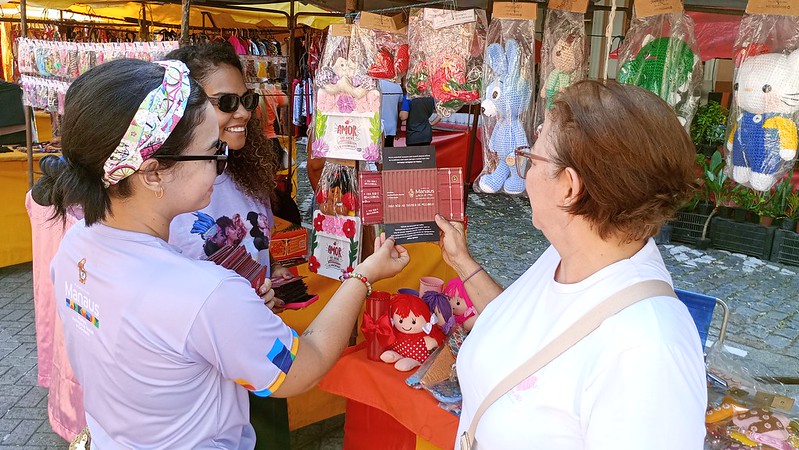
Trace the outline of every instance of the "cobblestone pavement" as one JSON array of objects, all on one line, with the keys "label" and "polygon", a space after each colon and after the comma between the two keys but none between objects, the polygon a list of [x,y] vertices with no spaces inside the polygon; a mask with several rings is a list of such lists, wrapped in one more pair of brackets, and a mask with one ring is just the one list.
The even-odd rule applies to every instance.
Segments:
[{"label": "cobblestone pavement", "polygon": [[[702,251],[676,244],[659,246],[677,287],[721,297],[729,304],[731,315],[727,336],[728,345],[747,352],[753,366],[779,376],[799,376],[799,316],[797,312],[798,268],[716,250]],[[67,449],[67,444],[51,431],[46,412],[46,390],[35,386],[37,373],[32,291],[31,264],[0,268],[0,448],[11,447],[30,449]],[[467,211],[470,217],[469,241],[473,254],[501,284],[507,286],[523,273],[548,246],[546,238],[530,224],[531,210],[526,198],[484,195],[469,193]],[[332,449],[341,447],[343,421],[340,416],[326,422],[292,433],[293,449]],[[300,164],[298,202],[307,222],[310,216],[311,197],[304,165]],[[799,393],[792,389],[786,389],[792,395]]]}]

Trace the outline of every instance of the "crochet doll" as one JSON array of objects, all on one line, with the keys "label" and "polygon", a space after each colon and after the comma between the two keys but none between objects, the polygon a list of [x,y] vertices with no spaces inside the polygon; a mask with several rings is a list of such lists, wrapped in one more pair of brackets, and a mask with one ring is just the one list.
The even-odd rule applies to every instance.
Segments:
[{"label": "crochet doll", "polygon": [[466,331],[471,330],[477,318],[477,312],[467,293],[462,281],[458,278],[453,278],[447,284],[444,290],[444,294],[448,297],[456,323],[463,326]]},{"label": "crochet doll", "polygon": [[396,369],[402,371],[409,371],[418,366],[427,359],[431,352],[442,344],[444,336],[439,327],[434,327],[435,321],[431,319],[431,314],[430,310],[421,298],[408,294],[396,294],[391,298],[389,312],[394,330],[394,335],[387,350],[380,355],[381,360],[387,363],[393,363]]},{"label": "crochet doll", "polygon": [[444,334],[448,336],[456,323],[456,320],[453,314],[452,307],[448,297],[442,293],[431,291],[427,291],[422,297],[429,308],[432,314],[436,317],[435,321],[438,327],[440,326]]}]

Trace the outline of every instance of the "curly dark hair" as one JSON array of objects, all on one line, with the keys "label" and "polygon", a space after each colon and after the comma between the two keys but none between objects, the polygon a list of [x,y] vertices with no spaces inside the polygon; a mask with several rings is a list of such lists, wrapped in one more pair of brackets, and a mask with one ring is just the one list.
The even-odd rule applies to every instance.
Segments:
[{"label": "curly dark hair", "polygon": [[[265,204],[275,204],[278,200],[275,192],[276,188],[275,175],[278,169],[277,152],[272,141],[266,138],[260,120],[253,114],[247,124],[247,135],[244,147],[229,154],[227,170],[234,182],[244,194],[255,200]],[[217,70],[221,65],[226,64],[236,68],[244,76],[243,67],[233,47],[228,43],[219,43],[211,42],[176,49],[166,55],[164,59],[174,59],[182,61],[189,67],[192,77],[198,80],[202,86],[209,75]]]}]

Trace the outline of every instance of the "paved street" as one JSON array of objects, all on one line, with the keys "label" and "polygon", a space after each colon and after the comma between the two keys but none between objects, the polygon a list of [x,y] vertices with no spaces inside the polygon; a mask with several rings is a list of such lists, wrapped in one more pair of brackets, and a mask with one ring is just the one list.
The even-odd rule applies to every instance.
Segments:
[{"label": "paved street", "polygon": [[[797,312],[798,268],[777,264],[718,250],[700,251],[678,244],[660,245],[660,249],[678,287],[721,297],[727,302],[732,312],[727,337],[727,344],[748,353],[759,376],[769,370],[779,376],[797,376],[799,372],[799,318]],[[36,386],[36,353],[30,263],[0,269],[0,448],[15,447],[29,449],[67,448],[66,442],[51,432],[47,419],[45,390]],[[471,194],[468,198],[467,212],[470,217],[469,241],[475,256],[498,281],[506,286],[527,269],[549,244],[530,222],[530,206],[525,198]],[[328,422],[327,427],[316,427],[293,434],[294,449],[340,448],[342,421],[340,417]],[[304,168],[300,168],[300,203],[307,210],[311,200]],[[796,390],[788,389],[792,396],[797,394]]]}]

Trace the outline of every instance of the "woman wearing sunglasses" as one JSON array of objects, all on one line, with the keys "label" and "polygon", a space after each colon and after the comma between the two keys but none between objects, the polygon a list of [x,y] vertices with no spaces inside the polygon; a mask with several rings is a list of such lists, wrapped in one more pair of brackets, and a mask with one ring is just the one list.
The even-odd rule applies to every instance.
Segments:
[{"label": "woman wearing sunglasses", "polygon": [[[552,244],[521,277],[504,291],[469,254],[462,225],[436,218],[443,232],[442,249],[444,259],[460,274],[479,315],[457,358],[457,371],[464,398],[458,436],[475,424],[478,448],[499,449],[534,448],[568,450],[597,449],[703,449],[706,390],[703,354],[697,330],[686,307],[672,295],[670,276],[652,237],[689,195],[695,181],[694,145],[670,107],[655,95],[638,87],[611,82],[581,81],[562,91],[549,111],[534,147],[516,150],[516,169],[525,182],[532,210],[532,223]],[[523,381],[514,383],[475,420],[479,405],[502,380],[575,323],[585,323],[587,314],[611,295],[644,280],[660,280],[661,290],[653,293],[632,289],[642,300],[605,319],[599,327],[537,371],[518,374]]]},{"label": "woman wearing sunglasses", "polygon": [[[259,96],[246,88],[241,61],[231,45],[224,43],[208,43],[199,45],[182,47],[169,53],[167,57],[184,62],[189,68],[192,77],[200,83],[213,106],[221,140],[227,142],[230,149],[227,172],[219,176],[215,182],[210,204],[203,209],[177,216],[170,227],[170,243],[179,247],[188,257],[204,259],[227,245],[243,245],[257,262],[271,268],[269,276],[291,278],[290,272],[279,264],[271,264],[269,249],[274,219],[272,206],[277,204],[296,211],[296,205],[289,196],[277,197],[275,176],[278,166],[274,143],[265,136],[260,120],[252,115],[259,105]],[[268,444],[277,447],[289,447],[288,409],[286,399],[262,398],[250,394],[251,420],[258,437],[259,449]],[[282,299],[270,297],[266,305],[275,312],[283,311]],[[282,218],[292,221],[300,221],[298,209],[296,214]],[[247,217],[258,217],[262,220],[249,221]]]},{"label": "woman wearing sunglasses", "polygon": [[[227,169],[215,182],[210,204],[205,208],[176,217],[171,226],[169,242],[181,248],[184,254],[193,258],[207,258],[225,245],[243,245],[258,262],[271,268],[271,277],[292,277],[287,269],[278,264],[271,264],[267,243],[271,240],[271,229],[274,225],[273,204],[287,210],[296,210],[296,205],[290,197],[277,198],[275,176],[278,167],[273,143],[264,134],[261,123],[253,114],[259,104],[259,96],[246,88],[241,63],[231,45],[215,43],[184,47],[168,54],[167,58],[183,61],[189,68],[193,79],[198,80],[213,105],[220,138],[229,148]],[[256,229],[246,218],[250,216],[263,217],[262,222],[269,225]],[[295,221],[300,214],[292,214],[286,220]],[[255,237],[260,238],[261,245],[255,246]],[[276,298],[277,308],[283,303]]]},{"label": "woman wearing sunglasses", "polygon": [[[406,251],[389,239],[377,238],[375,253],[358,266],[359,276],[345,281],[301,337],[271,312],[245,279],[211,262],[188,258],[167,242],[173,217],[205,208],[210,203],[220,171],[227,159],[225,142],[221,143],[215,110],[184,64],[178,61],[148,62],[124,59],[104,63],[80,76],[67,91],[62,125],[64,165],[49,189],[56,216],[62,219],[71,207],[81,206],[85,218],[68,230],[51,265],[57,307],[72,368],[84,391],[84,406],[93,448],[202,448],[253,449],[256,437],[249,421],[247,390],[261,396],[287,397],[306,391],[333,365],[343,351],[372,282],[397,274],[409,261]],[[275,295],[266,282],[266,298]]]}]

